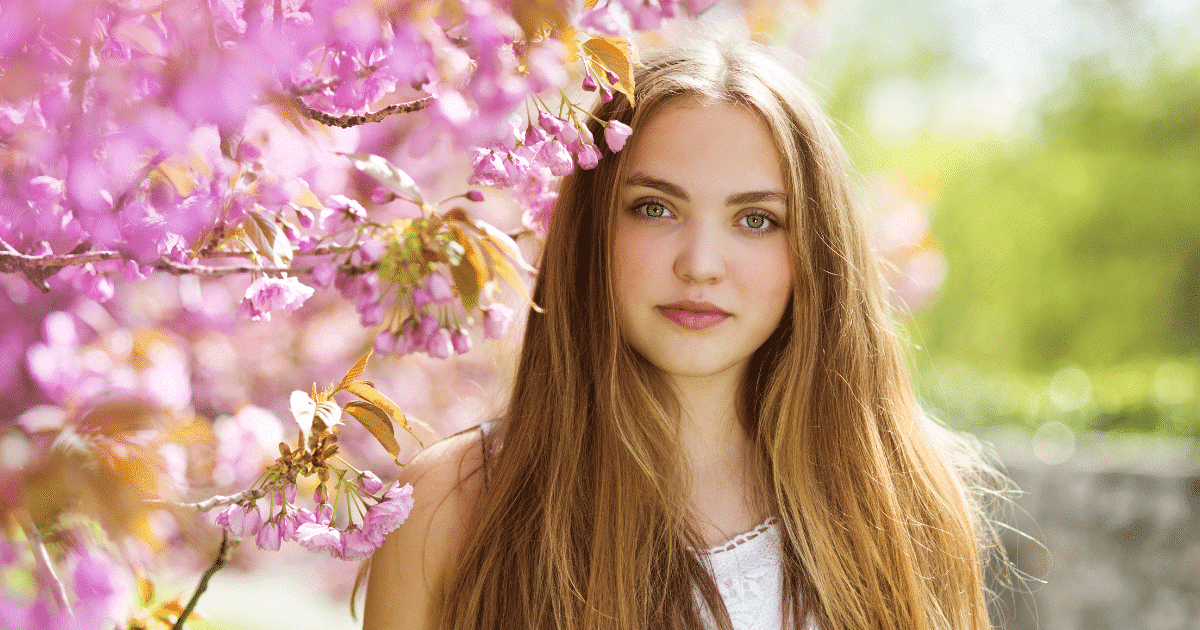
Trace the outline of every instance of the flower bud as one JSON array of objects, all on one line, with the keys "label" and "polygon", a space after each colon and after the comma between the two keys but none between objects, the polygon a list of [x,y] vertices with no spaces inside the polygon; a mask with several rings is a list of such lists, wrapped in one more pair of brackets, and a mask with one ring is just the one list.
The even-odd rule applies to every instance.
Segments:
[{"label": "flower bud", "polygon": [[512,317],[513,311],[510,307],[502,303],[497,302],[491,304],[484,309],[485,314],[483,326],[484,330],[484,335],[486,339],[500,339],[504,334]]},{"label": "flower bud", "polygon": [[383,489],[383,483],[376,474],[370,471],[363,471],[359,478],[359,486],[369,494],[374,495]]},{"label": "flower bud", "polygon": [[470,351],[472,343],[471,337],[467,331],[461,328],[456,328],[451,335],[451,339],[453,344],[454,350],[457,354],[465,354]]},{"label": "flower bud", "polygon": [[435,303],[442,304],[446,304],[452,302],[456,297],[450,282],[443,273],[431,273],[427,280],[427,284],[430,296]]},{"label": "flower bud", "polygon": [[429,340],[427,346],[427,352],[431,357],[439,359],[445,359],[449,357],[453,350],[453,344],[449,330],[445,328],[439,328]]},{"label": "flower bud", "polygon": [[467,191],[466,196],[470,201],[475,202],[481,202],[485,199],[482,191],[475,189]]}]

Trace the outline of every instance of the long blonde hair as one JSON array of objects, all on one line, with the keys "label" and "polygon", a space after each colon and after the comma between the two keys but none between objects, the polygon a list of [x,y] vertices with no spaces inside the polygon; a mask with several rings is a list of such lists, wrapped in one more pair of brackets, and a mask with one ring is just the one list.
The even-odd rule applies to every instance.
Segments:
[{"label": "long blonde hair", "polygon": [[[982,474],[990,472],[966,441],[923,416],[914,398],[876,259],[851,199],[847,159],[827,118],[800,82],[756,45],[702,42],[647,58],[636,75],[636,110],[620,95],[594,112],[599,120],[621,120],[637,131],[668,102],[681,97],[743,106],[766,124],[784,160],[794,283],[793,298],[777,330],[754,355],[737,402],[739,417],[754,443],[760,501],[779,518],[782,534],[785,614],[800,629],[809,615],[822,630],[989,628],[980,551],[991,530],[981,504]],[[611,274],[616,195],[626,154],[605,153],[598,167],[565,178],[542,256],[533,298],[546,312],[530,312],[512,396],[499,431],[503,442],[443,603],[444,629],[530,628],[571,630],[699,628],[704,605],[724,630],[732,627],[714,582],[692,550],[704,545],[688,519],[687,476],[675,418],[678,403],[660,372],[625,343],[618,325]],[[597,139],[604,130],[593,120],[590,129]]]}]

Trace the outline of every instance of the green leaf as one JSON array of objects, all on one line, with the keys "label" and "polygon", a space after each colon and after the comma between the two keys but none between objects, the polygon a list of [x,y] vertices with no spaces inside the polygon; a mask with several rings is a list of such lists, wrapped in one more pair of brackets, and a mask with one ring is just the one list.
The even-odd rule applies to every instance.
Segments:
[{"label": "green leaf", "polygon": [[424,205],[422,196],[413,178],[382,156],[366,153],[338,154],[348,157],[356,168],[369,175],[395,192],[419,205]]},{"label": "green leaf", "polygon": [[391,420],[387,412],[378,406],[369,402],[361,401],[352,401],[345,406],[344,411],[349,415],[359,421],[377,440],[393,458],[396,463],[400,464],[398,457],[400,448],[394,434]]},{"label": "green leaf", "polygon": [[345,390],[381,408],[396,422],[417,441],[423,449],[423,444],[410,427],[403,411],[392,401],[374,387],[371,383],[364,381],[355,381],[347,386]]}]

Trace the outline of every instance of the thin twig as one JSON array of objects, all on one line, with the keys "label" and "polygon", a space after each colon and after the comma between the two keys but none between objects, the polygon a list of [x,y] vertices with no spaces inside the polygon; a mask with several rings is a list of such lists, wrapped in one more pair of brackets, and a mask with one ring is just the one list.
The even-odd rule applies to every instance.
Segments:
[{"label": "thin twig", "polygon": [[299,99],[295,99],[295,105],[306,117],[326,125],[345,128],[381,121],[391,115],[401,113],[411,113],[428,107],[433,101],[432,95],[412,101],[390,105],[375,112],[359,115],[334,116],[311,107]]},{"label": "thin twig", "polygon": [[49,579],[54,588],[54,595],[59,605],[68,615],[73,617],[73,611],[68,598],[64,584],[56,574],[40,533],[35,524],[27,523],[29,537],[34,546],[36,561]]},{"label": "thin twig", "polygon": [[195,592],[173,626],[171,630],[183,630],[187,619],[193,611],[201,595],[206,591],[210,578],[226,564],[233,546],[230,542],[228,532],[223,530],[221,544],[216,558],[213,563],[203,574]]}]

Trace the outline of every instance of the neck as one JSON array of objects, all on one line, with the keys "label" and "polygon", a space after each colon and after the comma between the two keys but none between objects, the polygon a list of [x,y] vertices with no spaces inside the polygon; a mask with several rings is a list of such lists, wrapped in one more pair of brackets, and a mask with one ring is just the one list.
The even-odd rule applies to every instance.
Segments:
[{"label": "neck", "polygon": [[735,403],[741,376],[735,369],[728,373],[699,378],[675,377],[674,382],[680,404],[679,417],[680,438],[690,471],[690,501],[694,518],[701,534],[709,544],[719,544],[761,522],[765,515],[754,501],[753,490],[755,476],[751,465],[753,444],[738,418]]}]

